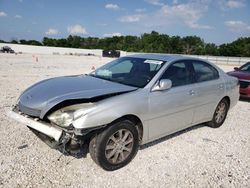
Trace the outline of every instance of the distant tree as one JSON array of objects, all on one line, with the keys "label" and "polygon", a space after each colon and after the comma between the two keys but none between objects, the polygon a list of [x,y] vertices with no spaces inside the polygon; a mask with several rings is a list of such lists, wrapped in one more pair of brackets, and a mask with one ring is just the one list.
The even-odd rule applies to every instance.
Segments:
[{"label": "distant tree", "polygon": [[186,54],[196,54],[200,55],[202,53],[204,46],[204,42],[200,37],[194,36],[188,36],[183,38],[182,37],[184,52]]},{"label": "distant tree", "polygon": [[67,40],[68,39],[58,39],[56,42],[56,46],[59,47],[68,47]]},{"label": "distant tree", "polygon": [[18,44],[19,43],[18,40],[14,40],[16,39],[12,40],[11,41],[10,43],[14,44]]},{"label": "distant tree", "polygon": [[[44,37],[42,43],[44,46],[57,46],[56,43],[56,39],[52,39],[50,38]],[[21,43],[21,40],[20,41]]]},{"label": "distant tree", "polygon": [[234,45],[230,44],[223,44],[219,46],[219,54],[222,56],[237,56],[238,53],[239,55],[238,50],[240,49],[236,49],[238,48]]},{"label": "distant tree", "polygon": [[25,45],[29,43],[25,40],[23,39],[22,38],[19,42],[21,43],[19,44],[25,44]]},{"label": "distant tree", "polygon": [[42,46],[42,43],[38,41],[34,40],[31,40],[27,41],[27,44],[31,45]]},{"label": "distant tree", "polygon": [[217,46],[213,43],[208,43],[204,45],[206,46],[205,47],[203,52],[202,55],[215,55],[215,56],[219,55],[219,51]]},{"label": "distant tree", "polygon": [[179,54],[183,53],[184,51],[183,41],[182,41],[181,37],[177,36],[174,36],[170,38],[170,46],[171,48],[170,53]]},{"label": "distant tree", "polygon": [[[133,36],[129,35],[125,36],[116,36],[103,38],[91,37],[84,38],[84,37],[70,35],[66,38],[57,39],[45,37],[43,38],[42,42],[34,40],[29,40],[21,39],[18,44],[34,45],[38,45],[62,47],[93,49],[122,50],[132,52],[164,53],[181,54],[213,55],[230,56],[246,56],[250,57],[250,37],[240,38],[236,40],[231,43],[225,44],[218,46],[212,43],[205,43],[200,37],[196,36],[188,36],[184,37],[176,36],[170,36],[166,34],[161,34],[155,31],[150,32],[152,33],[145,33],[140,36]],[[18,40],[16,39],[9,42],[17,44]],[[6,41],[0,40],[1,43]]]}]

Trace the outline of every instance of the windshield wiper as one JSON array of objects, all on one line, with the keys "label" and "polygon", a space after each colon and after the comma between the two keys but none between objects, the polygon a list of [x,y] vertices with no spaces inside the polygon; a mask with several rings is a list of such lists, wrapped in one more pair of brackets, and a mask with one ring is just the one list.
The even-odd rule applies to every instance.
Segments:
[{"label": "windshield wiper", "polygon": [[88,74],[88,76],[90,76],[101,79],[109,81],[113,81],[113,80],[108,78],[96,75],[92,74]]}]

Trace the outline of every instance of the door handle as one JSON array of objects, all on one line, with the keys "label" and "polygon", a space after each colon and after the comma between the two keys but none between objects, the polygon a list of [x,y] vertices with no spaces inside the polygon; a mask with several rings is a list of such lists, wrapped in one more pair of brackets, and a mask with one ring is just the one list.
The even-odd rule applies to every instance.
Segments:
[{"label": "door handle", "polygon": [[189,95],[193,95],[191,96],[195,95],[195,91],[194,90],[190,90],[189,93]]},{"label": "door handle", "polygon": [[222,84],[221,84],[217,87],[220,89],[224,89],[224,85]]}]

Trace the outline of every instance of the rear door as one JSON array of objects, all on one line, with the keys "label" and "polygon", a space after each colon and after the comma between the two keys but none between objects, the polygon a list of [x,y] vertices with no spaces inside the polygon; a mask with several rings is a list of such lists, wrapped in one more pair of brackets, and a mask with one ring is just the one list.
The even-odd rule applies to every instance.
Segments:
[{"label": "rear door", "polygon": [[212,118],[215,108],[219,101],[223,98],[225,89],[224,86],[224,81],[220,76],[218,71],[211,65],[205,62],[196,60],[192,60],[192,67],[194,76],[196,81],[196,85],[195,89],[196,93],[196,101],[198,105],[195,109],[194,113],[193,124],[201,123],[205,121],[210,121]]}]

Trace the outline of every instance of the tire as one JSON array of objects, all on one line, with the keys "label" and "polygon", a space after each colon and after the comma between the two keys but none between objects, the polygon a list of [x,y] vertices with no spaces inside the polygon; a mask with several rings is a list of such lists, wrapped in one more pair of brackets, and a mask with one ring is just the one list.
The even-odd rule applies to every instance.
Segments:
[{"label": "tire", "polygon": [[89,147],[89,152],[91,157],[95,162],[97,164],[105,170],[112,171],[116,170],[125,166],[134,158],[137,153],[139,145],[139,136],[138,131],[135,124],[128,120],[122,120],[113,124],[106,129],[102,132],[96,135],[90,140]]},{"label": "tire", "polygon": [[229,108],[229,104],[227,100],[224,97],[219,103],[216,108],[214,113],[212,121],[208,122],[208,126],[212,128],[217,128],[221,126],[224,122],[226,118]]}]

